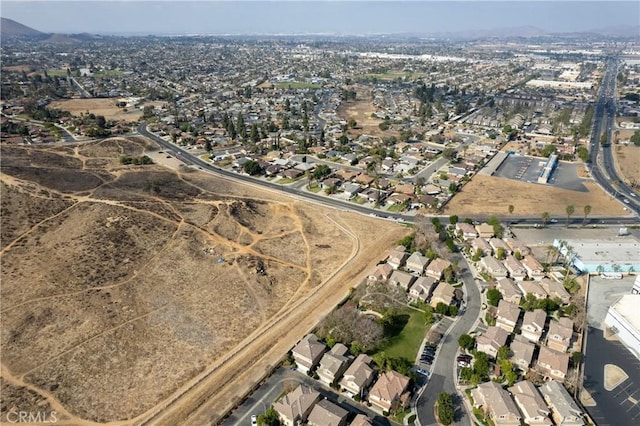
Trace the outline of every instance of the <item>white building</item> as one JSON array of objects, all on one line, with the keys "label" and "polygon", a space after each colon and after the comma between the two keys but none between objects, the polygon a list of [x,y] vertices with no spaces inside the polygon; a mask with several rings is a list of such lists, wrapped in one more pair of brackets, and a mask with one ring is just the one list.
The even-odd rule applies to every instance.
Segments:
[{"label": "white building", "polygon": [[630,349],[639,360],[640,358],[640,312],[637,310],[640,303],[640,294],[629,294],[623,296],[614,304],[609,309],[605,318],[605,323],[607,330],[614,333],[626,347]]}]

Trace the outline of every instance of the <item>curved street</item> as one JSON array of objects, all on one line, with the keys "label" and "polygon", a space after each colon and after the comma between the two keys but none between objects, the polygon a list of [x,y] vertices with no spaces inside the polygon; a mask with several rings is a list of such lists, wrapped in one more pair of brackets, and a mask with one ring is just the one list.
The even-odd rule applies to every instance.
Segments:
[{"label": "curved street", "polygon": [[460,268],[459,278],[463,281],[466,301],[465,312],[456,318],[443,337],[436,354],[428,383],[421,391],[416,402],[417,421],[421,426],[433,425],[437,424],[433,408],[441,392],[446,392],[454,395],[455,425],[472,425],[473,421],[469,417],[464,404],[456,390],[456,356],[458,349],[458,338],[471,330],[480,314],[481,302],[480,292],[466,259],[458,252],[452,258],[457,261]]}]

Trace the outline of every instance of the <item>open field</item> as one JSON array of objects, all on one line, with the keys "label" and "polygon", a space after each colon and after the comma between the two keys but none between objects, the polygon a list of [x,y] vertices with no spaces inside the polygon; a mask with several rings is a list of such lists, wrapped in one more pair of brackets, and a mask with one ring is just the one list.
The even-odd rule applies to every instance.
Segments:
[{"label": "open field", "polygon": [[627,183],[632,184],[634,183],[640,185],[640,147],[630,144],[628,145],[612,145],[611,149],[613,150],[616,167],[621,176]]},{"label": "open field", "polygon": [[353,139],[363,134],[381,137],[390,136],[399,136],[398,132],[390,130],[382,131],[378,126],[383,120],[370,116],[376,109],[368,94],[364,91],[357,91],[356,100],[354,101],[343,102],[338,109],[338,115],[346,121],[353,119],[357,122],[357,127],[353,129],[349,129],[348,133]]},{"label": "open field", "polygon": [[158,166],[121,166],[117,160],[120,155],[139,156],[152,144],[141,138],[112,138],[100,142],[44,147],[2,147],[0,273],[2,299],[0,337],[3,421],[9,408],[35,405],[58,412],[58,424],[84,425],[93,422],[120,424],[182,424],[199,407],[191,418],[192,424],[202,424],[199,419],[222,416],[307,332],[334,307],[407,229],[398,225],[354,214],[331,210],[190,169],[171,170]]},{"label": "open field", "polygon": [[69,111],[73,116],[78,116],[82,113],[91,113],[104,116],[107,120],[126,121],[137,121],[142,115],[142,111],[136,108],[130,109],[125,112],[123,109],[116,106],[117,98],[92,98],[90,99],[71,99],[51,102],[50,107],[57,109]]},{"label": "open field", "polygon": [[508,205],[515,205],[513,215],[518,216],[526,215],[537,216],[546,211],[553,215],[566,216],[566,205],[573,204],[575,208],[574,217],[581,217],[584,205],[592,205],[592,211],[590,216],[623,216],[628,214],[619,202],[613,200],[592,181],[584,181],[589,192],[581,192],[562,189],[539,184],[522,182],[492,176],[476,175],[446,206],[444,210],[445,214],[470,215],[489,215],[508,216]]},{"label": "open field", "polygon": [[407,316],[408,320],[401,333],[391,339],[388,345],[381,350],[385,355],[391,358],[404,358],[412,362],[415,360],[419,349],[427,330],[425,323],[423,312],[411,309],[408,309],[402,314]]}]

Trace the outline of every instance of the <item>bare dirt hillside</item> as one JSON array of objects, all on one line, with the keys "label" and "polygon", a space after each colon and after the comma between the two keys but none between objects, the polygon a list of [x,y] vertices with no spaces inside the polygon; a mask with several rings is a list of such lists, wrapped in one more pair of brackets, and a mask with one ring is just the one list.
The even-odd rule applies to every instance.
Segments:
[{"label": "bare dirt hillside", "polygon": [[173,171],[157,166],[121,166],[119,156],[141,156],[151,143],[143,139],[111,139],[92,143],[38,147],[0,147],[1,232],[0,245],[1,313],[0,339],[2,402],[0,423],[11,408],[57,411],[58,424],[179,424],[198,417],[197,407],[211,407],[222,416],[312,327],[359,282],[361,278],[407,230],[395,224],[308,204],[257,188],[188,169]]}]

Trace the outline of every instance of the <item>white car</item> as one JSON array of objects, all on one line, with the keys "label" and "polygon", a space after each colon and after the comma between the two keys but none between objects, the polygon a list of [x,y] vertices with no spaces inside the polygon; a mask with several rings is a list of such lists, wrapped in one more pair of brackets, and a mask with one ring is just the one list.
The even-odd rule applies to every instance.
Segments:
[{"label": "white car", "polygon": [[257,426],[258,422],[257,421],[257,417],[256,415],[252,415],[251,418],[251,425],[253,426]]}]

